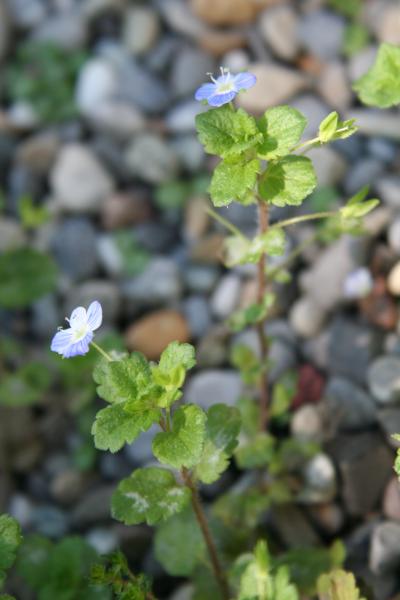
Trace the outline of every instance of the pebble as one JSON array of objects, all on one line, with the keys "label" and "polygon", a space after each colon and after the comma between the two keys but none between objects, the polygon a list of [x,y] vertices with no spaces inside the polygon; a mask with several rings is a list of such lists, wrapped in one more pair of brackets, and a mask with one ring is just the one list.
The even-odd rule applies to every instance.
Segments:
[{"label": "pebble", "polygon": [[259,11],[263,9],[268,4],[268,0],[191,0],[190,5],[194,14],[208,24],[213,26],[226,25],[237,25],[251,22]]},{"label": "pebble", "polygon": [[275,338],[270,345],[269,361],[270,360],[269,378],[272,383],[276,382],[285,372],[296,367],[297,365],[297,359],[296,352],[292,345],[288,344],[282,338]]},{"label": "pebble", "polygon": [[324,425],[323,416],[318,406],[311,404],[307,404],[302,406],[293,414],[290,425],[291,429],[291,434],[297,439],[303,442],[314,442],[319,443],[323,441],[324,435]]},{"label": "pebble", "polygon": [[139,306],[156,306],[160,304],[168,304],[177,301],[182,296],[182,284],[179,269],[176,263],[171,258],[159,256],[153,259],[142,273],[135,277],[125,282],[122,287],[123,297]]},{"label": "pebble", "polygon": [[344,115],[346,119],[350,119],[354,118],[359,128],[359,134],[370,136],[377,136],[396,140],[400,140],[400,123],[395,114],[389,111],[384,111],[375,109],[363,108],[350,110]]},{"label": "pebble", "polygon": [[344,513],[342,509],[338,504],[328,503],[311,506],[307,509],[311,516],[312,520],[316,522],[320,528],[331,536],[333,535],[337,535],[344,525],[345,519]]},{"label": "pebble", "polygon": [[342,48],[344,32],[346,25],[345,20],[340,16],[329,11],[322,10],[320,11],[313,11],[304,16],[299,25],[298,32],[298,36],[304,48],[313,55],[322,60],[329,60],[334,58],[340,54]]},{"label": "pebble", "polygon": [[42,297],[33,303],[31,307],[32,313],[31,319],[33,333],[40,339],[47,340],[53,335],[60,323],[60,317],[59,304],[55,296],[50,294]]},{"label": "pebble", "polygon": [[42,505],[34,508],[32,518],[33,527],[36,532],[46,537],[53,539],[58,539],[64,536],[68,530],[69,525],[67,513],[53,505]]},{"label": "pebble", "polygon": [[368,379],[368,384],[370,392],[380,404],[389,404],[400,400],[400,357],[387,355],[380,357],[373,361],[369,367],[367,375]]},{"label": "pebble", "polygon": [[21,247],[25,245],[26,241],[26,235],[20,224],[16,220],[6,217],[0,216],[0,252],[3,252],[7,250],[13,250]]},{"label": "pebble", "polygon": [[396,175],[387,174],[378,178],[375,184],[378,196],[381,200],[391,208],[395,210],[398,210],[400,206],[398,191],[400,183],[400,177]]},{"label": "pebble", "polygon": [[31,500],[29,497],[19,493],[14,493],[10,499],[7,509],[7,513],[16,519],[22,528],[26,529],[30,527],[32,523],[33,511],[33,505]]},{"label": "pebble", "polygon": [[323,100],[334,109],[338,111],[342,111],[348,109],[352,100],[352,94],[345,67],[341,62],[335,61],[325,65],[322,71],[317,85],[317,89]]},{"label": "pebble", "polygon": [[120,303],[120,293],[117,286],[113,281],[100,280],[89,280],[75,287],[68,293],[65,304],[65,314],[71,314],[74,307],[79,306],[88,307],[93,300],[99,301],[102,306],[103,312],[103,323],[108,324],[113,323],[116,319],[119,313]]},{"label": "pebble", "polygon": [[[44,4],[41,0],[13,0],[7,2],[7,7],[9,11],[13,24],[22,29],[30,29],[39,25],[46,17],[46,8]],[[0,22],[2,25],[6,22],[3,16],[0,16]]]},{"label": "pebble", "polygon": [[91,117],[95,114],[99,106],[113,98],[118,93],[118,81],[116,73],[108,61],[102,58],[95,57],[86,61],[80,71],[76,85],[75,96],[76,105],[84,116]]},{"label": "pebble", "polygon": [[193,585],[189,584],[185,584],[180,586],[169,596],[169,600],[192,600],[194,592],[195,592]]},{"label": "pebble", "polygon": [[209,307],[209,304],[206,298],[202,296],[188,296],[185,300],[182,306],[183,312],[188,322],[192,337],[197,338],[204,336],[207,332],[211,324],[211,319]]},{"label": "pebble", "polygon": [[249,71],[253,73],[257,78],[257,85],[237,97],[237,104],[246,110],[252,112],[260,113],[264,112],[266,108],[287,102],[297,94],[308,86],[308,78],[296,71],[279,65],[274,63],[260,64],[249,65]]},{"label": "pebble", "polygon": [[94,525],[98,527],[101,522],[110,520],[110,513],[111,497],[115,490],[115,484],[107,485],[109,484],[91,489],[83,496],[72,510],[71,519],[74,526],[78,528],[85,528]]},{"label": "pebble", "polygon": [[195,131],[195,119],[198,114],[207,110],[207,108],[200,103],[194,100],[187,100],[177,104],[165,114],[165,122],[167,129],[173,133],[186,133]]},{"label": "pebble", "polygon": [[169,144],[157,135],[150,133],[145,133],[136,137],[126,150],[124,155],[126,164],[132,175],[136,175],[148,183],[159,184],[166,182],[172,179],[177,175],[179,168],[179,161],[177,156]]},{"label": "pebble", "polygon": [[[400,218],[396,218],[396,219],[392,221],[389,225],[387,234],[388,238],[388,242],[390,247],[396,254],[400,254]],[[1,235],[0,238],[1,240]]]},{"label": "pebble", "polygon": [[135,56],[142,55],[151,49],[155,44],[160,33],[160,23],[157,13],[151,7],[143,6],[136,6],[130,8],[125,12],[124,16],[122,36],[123,43],[126,49]]},{"label": "pebble", "polygon": [[94,227],[90,221],[81,217],[66,218],[55,230],[50,243],[53,254],[62,272],[75,281],[91,278],[96,274],[98,266],[98,260],[96,248],[96,232]]},{"label": "pebble", "polygon": [[141,352],[151,360],[157,360],[162,352],[168,345],[171,341],[188,342],[190,339],[190,333],[187,321],[182,314],[176,311],[167,309],[152,312],[139,319],[128,328],[125,334],[125,339],[127,347],[131,350],[136,350]]},{"label": "pebble", "polygon": [[320,503],[332,501],[336,493],[336,477],[335,468],[332,461],[328,455],[320,452],[307,462],[303,470],[303,475],[305,487],[300,493],[300,500],[307,503]]},{"label": "pebble", "polygon": [[184,169],[190,173],[196,174],[202,170],[205,159],[204,149],[196,136],[190,134],[188,135],[184,135],[177,137],[171,141],[171,147],[178,157],[179,161]]},{"label": "pebble", "polygon": [[381,334],[375,329],[369,327],[363,323],[359,323],[351,319],[338,316],[333,321],[330,331],[328,358],[329,369],[332,375],[339,375],[361,385],[365,385],[367,374],[370,370],[370,364],[373,360],[380,352],[382,347],[383,341]]},{"label": "pebble", "polygon": [[99,527],[91,530],[86,534],[85,538],[89,545],[94,548],[99,555],[106,555],[114,551],[118,548],[119,544],[119,540],[117,535],[115,531],[109,528],[99,528]]},{"label": "pebble", "polygon": [[81,497],[82,493],[86,486],[87,477],[84,473],[71,468],[69,468],[57,473],[50,483],[50,493],[56,501],[63,505],[69,505],[74,503]]},{"label": "pebble", "polygon": [[101,219],[103,227],[108,230],[119,229],[147,221],[151,218],[152,214],[148,193],[139,189],[136,189],[131,192],[125,192],[116,193],[108,197],[102,205],[101,212]]},{"label": "pebble", "polygon": [[387,285],[389,292],[395,296],[400,296],[400,262],[397,262],[390,271],[388,275],[387,281]]},{"label": "pebble", "polygon": [[77,213],[94,213],[99,211],[103,202],[113,192],[114,184],[113,179],[89,148],[81,144],[67,144],[61,150],[50,175],[51,186],[57,205],[67,211]]},{"label": "pebble", "polygon": [[234,274],[229,274],[222,277],[213,293],[210,303],[212,314],[221,320],[228,317],[237,306],[239,299],[241,284],[241,278]]},{"label": "pebble", "polygon": [[183,270],[183,278],[185,286],[187,286],[188,290],[194,293],[207,294],[213,290],[219,278],[219,273],[217,268],[212,266],[189,264],[189,266]]},{"label": "pebble", "polygon": [[51,168],[59,150],[59,138],[56,133],[49,131],[45,131],[34,134],[28,138],[18,147],[17,154],[17,160],[29,169],[40,175],[46,174]]},{"label": "pebble", "polygon": [[352,430],[357,430],[369,427],[377,422],[377,410],[376,405],[372,397],[366,393],[363,389],[344,377],[336,376],[330,378],[325,389],[323,404],[328,413],[328,417],[329,421],[341,430],[345,431]]},{"label": "pebble", "polygon": [[392,478],[386,487],[383,498],[383,505],[382,507],[384,515],[387,519],[391,519],[396,521],[400,521],[400,484],[397,476]]},{"label": "pebble", "polygon": [[220,403],[226,404],[230,406],[236,406],[239,399],[242,393],[243,385],[239,374],[235,371],[227,369],[208,369],[197,373],[189,379],[184,391],[184,398],[187,403],[192,403],[201,406],[204,410],[208,410],[213,404]]},{"label": "pebble", "polygon": [[86,44],[88,33],[87,22],[78,11],[70,10],[65,10],[54,14],[54,16],[49,17],[39,23],[32,33],[32,39],[39,42],[54,44],[59,47],[66,50],[75,50],[80,49]]},{"label": "pebble", "polygon": [[297,56],[300,46],[297,34],[297,15],[293,7],[288,4],[282,4],[268,9],[258,17],[258,26],[262,37],[277,57],[281,59],[291,61]]},{"label": "pebble", "polygon": [[398,442],[393,439],[392,435],[400,432],[400,408],[396,405],[390,405],[390,406],[379,409],[378,414],[378,418],[380,426],[386,436],[386,439],[389,445],[394,448],[398,448]]},{"label": "pebble", "polygon": [[159,432],[159,428],[158,424],[154,424],[151,428],[144,432],[131,444],[127,444],[124,448],[124,453],[130,464],[136,467],[145,465],[154,461],[154,453],[153,455],[152,445],[154,437]]},{"label": "pebble", "polygon": [[303,296],[296,301],[292,306],[289,316],[290,324],[296,334],[306,338],[313,337],[317,335],[321,330],[325,320],[325,314],[313,300],[313,299],[307,296]]},{"label": "pebble", "polygon": [[215,71],[215,63],[212,57],[207,53],[199,49],[188,46],[181,49],[173,63],[170,78],[170,87],[176,97],[187,96],[193,94],[198,87],[207,79],[207,73],[211,73]]},{"label": "pebble", "polygon": [[388,3],[385,7],[381,14],[381,17],[378,22],[376,30],[377,37],[379,41],[396,45],[400,45],[400,8],[396,3],[392,4]]},{"label": "pebble", "polygon": [[250,60],[250,58],[247,52],[241,49],[237,49],[229,51],[225,54],[221,62],[227,68],[232,72],[236,73],[242,71],[247,70]]},{"label": "pebble", "polygon": [[301,112],[307,118],[307,125],[304,131],[303,136],[304,139],[311,138],[316,135],[320,124],[330,111],[329,106],[324,102],[314,95],[310,94],[302,94],[294,99],[290,104],[292,106]]},{"label": "pebble", "polygon": [[329,146],[323,146],[317,149],[313,149],[308,152],[308,157],[313,161],[313,165],[317,176],[319,186],[334,186],[339,184],[342,182],[347,170],[347,162],[341,155],[341,154]]},{"label": "pebble", "polygon": [[373,138],[369,138],[367,141],[367,152],[379,160],[383,161],[387,164],[391,164],[395,160],[397,153],[397,148],[396,144],[389,140],[382,138],[377,137]]},{"label": "pebble", "polygon": [[384,169],[384,165],[381,161],[371,157],[366,157],[358,160],[352,165],[348,171],[344,181],[344,187],[346,194],[353,195],[366,185],[373,185],[375,182],[382,173]]},{"label": "pebble", "polygon": [[371,569],[375,574],[380,575],[390,572],[396,572],[400,566],[400,524],[392,521],[386,521],[377,525],[374,529],[372,534],[370,548],[369,565]]}]

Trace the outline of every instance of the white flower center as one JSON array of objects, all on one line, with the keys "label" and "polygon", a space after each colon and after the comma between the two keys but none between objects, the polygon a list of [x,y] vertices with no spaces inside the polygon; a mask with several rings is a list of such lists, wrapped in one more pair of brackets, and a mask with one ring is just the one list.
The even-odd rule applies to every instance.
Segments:
[{"label": "white flower center", "polygon": [[87,323],[83,324],[78,328],[74,328],[73,330],[72,337],[72,341],[75,343],[80,341],[85,338],[90,329],[89,325]]},{"label": "white flower center", "polygon": [[218,83],[217,86],[217,93],[219,94],[228,93],[234,90],[233,79],[232,81],[228,75],[228,79],[226,81]]}]

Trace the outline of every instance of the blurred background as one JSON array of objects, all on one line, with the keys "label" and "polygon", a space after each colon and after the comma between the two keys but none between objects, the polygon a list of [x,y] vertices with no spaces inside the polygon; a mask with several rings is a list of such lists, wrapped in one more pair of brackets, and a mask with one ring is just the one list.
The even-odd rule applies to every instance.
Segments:
[{"label": "blurred background", "polygon": [[[64,361],[48,350],[51,338],[75,306],[101,301],[105,322],[98,337],[105,347],[138,350],[155,360],[169,342],[176,339],[197,344],[198,367],[186,387],[185,399],[206,407],[216,401],[234,404],[244,391],[240,378],[230,363],[231,348],[239,341],[255,346],[252,333],[232,334],[225,322],[231,312],[255,300],[254,268],[240,267],[227,272],[220,259],[225,231],[206,214],[207,189],[214,158],[205,155],[195,135],[194,116],[205,108],[193,100],[194,90],[222,65],[234,71],[249,70],[257,75],[258,84],[237,102],[255,115],[278,103],[288,103],[303,112],[310,122],[305,135],[311,138],[323,118],[334,109],[344,118],[356,117],[360,134],[311,153],[320,186],[301,208],[304,212],[333,209],[367,183],[383,203],[367,218],[365,237],[336,239],[328,232],[307,245],[295,263],[291,283],[275,286],[279,299],[266,329],[271,337],[271,382],[290,372],[296,379],[288,407],[292,436],[321,443],[321,450],[302,470],[303,501],[279,510],[271,520],[273,533],[285,548],[329,543],[338,536],[346,541],[349,565],[365,578],[377,598],[388,598],[399,588],[400,544],[400,492],[393,472],[394,444],[389,434],[400,431],[400,342],[398,331],[400,284],[400,117],[398,109],[380,111],[359,105],[350,85],[371,66],[380,41],[400,44],[400,2],[379,0],[0,0],[0,508],[18,518],[25,532],[37,532],[55,540],[70,533],[81,533],[101,554],[122,546],[133,563],[163,582],[165,598],[177,585],[166,578],[150,551],[151,533],[147,527],[127,528],[110,519],[109,503],[117,481],[150,460],[152,431],[117,455],[94,450],[90,429],[99,403],[91,376],[95,354]],[[257,218],[252,207],[232,206],[219,211],[249,235],[255,232]],[[318,224],[291,229],[289,249],[320,232]],[[230,487],[241,475],[233,470],[204,492],[211,498]],[[273,209],[272,219],[291,216],[290,210]]]}]

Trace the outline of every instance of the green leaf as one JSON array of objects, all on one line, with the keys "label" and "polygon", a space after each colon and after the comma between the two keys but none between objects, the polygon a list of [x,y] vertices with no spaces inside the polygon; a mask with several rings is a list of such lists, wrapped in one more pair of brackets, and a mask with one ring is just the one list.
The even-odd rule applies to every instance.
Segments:
[{"label": "green leaf", "polygon": [[253,325],[265,319],[274,303],[276,299],[275,295],[271,293],[267,293],[264,298],[263,302],[252,304],[246,308],[234,312],[228,319],[228,324],[231,329],[236,332],[240,331],[248,326]]},{"label": "green leaf", "polygon": [[368,70],[366,74],[359,79],[354,83],[353,88],[358,94],[360,99],[364,104],[381,108],[387,108],[396,105],[400,103],[400,81],[399,77],[400,67],[400,47],[387,43],[382,43],[379,48],[376,60],[372,67]]},{"label": "green leaf", "polygon": [[49,387],[51,382],[51,376],[47,367],[44,364],[34,361],[23,366],[19,370],[12,374],[5,375],[0,382],[0,405],[7,406],[29,406],[43,400],[43,396]]},{"label": "green leaf", "polygon": [[133,442],[142,432],[146,431],[155,423],[159,421],[161,414],[159,409],[146,410],[135,412],[131,412],[127,409],[125,404],[117,403],[101,410],[97,413],[95,422],[92,427],[92,434],[94,438],[96,448],[102,450],[109,450],[114,453],[121,449],[124,444]]},{"label": "green leaf", "polygon": [[19,199],[18,206],[18,213],[24,227],[27,228],[37,228],[43,225],[49,220],[50,216],[49,209],[45,206],[39,206],[35,205],[31,196],[25,195]]},{"label": "green leaf", "polygon": [[224,259],[224,264],[229,268],[239,264],[246,264],[249,252],[251,245],[251,241],[243,236],[235,235],[237,236],[229,236],[225,238],[223,247]]},{"label": "green leaf", "polygon": [[256,122],[254,118],[241,109],[234,111],[228,106],[224,106],[218,109],[213,109],[196,116],[196,126],[200,141],[204,146],[207,153],[219,155],[223,158],[241,154],[257,145],[262,139],[262,135],[258,130]]},{"label": "green leaf", "polygon": [[189,576],[194,570],[197,565],[204,560],[205,550],[205,542],[193,512],[190,508],[177,515],[174,516],[160,526],[157,530],[155,538],[155,555],[157,559],[168,573],[173,576]]},{"label": "green leaf", "polygon": [[156,391],[151,373],[150,366],[146,358],[140,352],[135,352],[129,357],[116,361],[101,360],[96,365],[93,374],[93,378],[98,385],[97,390],[98,395],[106,401],[110,403],[123,403],[128,402],[138,408],[147,408],[151,402],[149,395]]},{"label": "green leaf", "polygon": [[243,380],[246,385],[255,385],[259,380],[262,370],[262,366],[258,357],[249,347],[243,344],[235,344],[232,349],[230,359],[233,366],[239,370]]},{"label": "green leaf", "polygon": [[169,406],[181,396],[179,389],[184,383],[187,370],[191,369],[195,364],[195,352],[194,347],[189,344],[174,341],[163,351],[158,366],[152,367],[152,374],[154,379],[157,384],[163,387],[165,391],[158,401],[157,405],[164,408]]},{"label": "green leaf", "polygon": [[280,378],[280,380],[274,385],[272,395],[270,410],[270,417],[273,419],[283,419],[288,420],[289,416],[288,413],[297,388],[297,375],[294,373],[288,372]]},{"label": "green leaf", "polygon": [[259,432],[254,437],[240,445],[235,452],[235,456],[238,467],[242,469],[248,469],[264,467],[271,461],[275,451],[276,441],[274,437],[267,433],[263,432]]},{"label": "green leaf", "polygon": [[317,587],[319,600],[365,600],[360,596],[360,592],[357,587],[354,575],[341,569],[338,569],[326,574],[320,576],[317,583]]},{"label": "green leaf", "polygon": [[329,5],[335,10],[341,13],[345,16],[351,18],[357,17],[362,7],[362,0],[329,0]]},{"label": "green leaf", "polygon": [[191,468],[199,462],[204,445],[205,433],[206,416],[200,407],[193,405],[184,405],[176,410],[173,415],[171,431],[158,433],[153,440],[153,453],[160,462],[176,468],[186,467]]},{"label": "green leaf", "polygon": [[339,114],[335,111],[329,114],[320,124],[319,129],[318,136],[321,143],[325,143],[331,141],[333,137],[336,132],[339,120]]},{"label": "green leaf", "polygon": [[359,192],[349,199],[345,206],[340,209],[340,213],[342,218],[346,220],[354,219],[358,219],[363,217],[371,211],[379,204],[379,200],[375,199],[365,200],[368,192],[369,186],[364,186]]},{"label": "green leaf", "polygon": [[180,512],[190,500],[191,493],[188,488],[177,484],[175,478],[171,472],[163,468],[151,467],[138,469],[129,477],[122,480],[112,498],[112,516],[116,519],[123,522],[127,525],[132,525],[145,522],[149,525],[153,525],[170,517],[174,514]]},{"label": "green leaf", "polygon": [[302,156],[288,156],[278,161],[269,164],[260,182],[259,189],[261,195],[263,199],[277,206],[282,207],[288,205],[300,205],[305,198],[311,193],[316,186],[317,181],[314,169],[311,160]]},{"label": "green leaf", "polygon": [[273,227],[266,232],[257,236],[252,240],[247,257],[247,262],[257,263],[262,255],[266,253],[272,256],[279,256],[283,254],[285,250],[286,240],[283,228]]},{"label": "green leaf", "polygon": [[368,28],[364,25],[360,23],[355,22],[347,25],[344,33],[343,44],[343,52],[346,57],[350,58],[359,52],[367,46],[370,40],[370,34]]},{"label": "green leaf", "polygon": [[229,458],[232,454],[237,444],[237,437],[239,433],[241,424],[240,414],[238,409],[222,404],[218,404],[211,406],[207,413],[206,436],[205,443],[202,455],[200,461],[196,467],[195,472],[196,477],[204,483],[209,484],[217,480],[222,472],[225,471],[229,464]]},{"label": "green leaf", "polygon": [[259,122],[259,129],[264,133],[264,139],[258,148],[258,156],[263,159],[270,160],[287,155],[291,150],[299,141],[303,133],[307,123],[306,118],[296,109],[285,105],[269,108]]},{"label": "green leaf", "polygon": [[235,200],[247,204],[249,193],[255,187],[257,179],[257,175],[260,171],[260,162],[257,158],[249,161],[240,159],[234,162],[221,161],[217,166],[214,171],[209,190],[213,204],[218,207],[227,205]]},{"label": "green leaf", "polygon": [[27,306],[32,302],[55,289],[57,281],[57,270],[54,262],[50,257],[36,250],[28,248],[21,248],[14,250],[10,250],[0,255],[0,305],[9,308],[22,308]]},{"label": "green leaf", "polygon": [[16,520],[7,514],[2,514],[0,517],[0,588],[3,587],[6,576],[6,572],[13,564],[15,560],[17,550],[22,540],[20,528]]}]

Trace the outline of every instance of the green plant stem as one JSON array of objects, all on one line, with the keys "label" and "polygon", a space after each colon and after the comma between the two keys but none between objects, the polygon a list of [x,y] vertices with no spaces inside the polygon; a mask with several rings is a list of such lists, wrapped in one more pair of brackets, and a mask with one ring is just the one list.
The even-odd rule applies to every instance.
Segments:
[{"label": "green plant stem", "polygon": [[228,230],[236,236],[247,239],[245,235],[234,225],[229,221],[223,217],[218,213],[211,208],[212,207],[207,207],[205,211]]},{"label": "green plant stem", "polygon": [[283,262],[274,268],[269,271],[267,269],[267,274],[272,280],[278,272],[284,269],[296,258],[310,245],[316,241],[318,237],[317,232],[309,237],[301,243],[289,253]]},{"label": "green plant stem", "polygon": [[320,219],[332,217],[337,215],[337,211],[326,211],[322,212],[319,212],[311,214],[303,215],[296,217],[290,218],[276,223],[270,226],[270,229],[287,227],[293,225],[303,222]]},{"label": "green plant stem", "polygon": [[186,468],[182,468],[181,473],[184,482],[191,491],[191,500],[193,509],[204,539],[207,547],[215,577],[221,593],[222,600],[229,600],[230,596],[228,584],[226,577],[219,559],[217,551],[209,528],[208,523],[196,485],[189,472]]},{"label": "green plant stem", "polygon": [[[261,432],[267,428],[268,420],[268,406],[269,402],[268,385],[268,380],[267,373],[261,373],[259,380],[260,408],[259,428]],[[259,260],[257,267],[257,299],[258,303],[262,303],[265,297],[267,284],[266,271],[266,255],[264,252]],[[256,326],[257,333],[259,341],[261,365],[265,365],[268,357],[268,341],[264,331],[266,319],[262,319]],[[269,227],[269,208],[267,203],[259,199],[258,200],[259,233],[263,234],[267,232]]]},{"label": "green plant stem", "polygon": [[99,345],[92,341],[91,344],[107,361],[112,362],[113,359],[112,358],[106,351],[102,349]]}]

